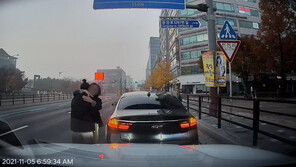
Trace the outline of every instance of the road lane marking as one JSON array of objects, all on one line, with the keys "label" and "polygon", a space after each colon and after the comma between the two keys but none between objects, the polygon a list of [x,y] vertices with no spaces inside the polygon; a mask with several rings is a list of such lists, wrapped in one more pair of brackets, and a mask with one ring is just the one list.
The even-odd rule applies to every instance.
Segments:
[{"label": "road lane marking", "polygon": [[31,112],[36,112],[47,109],[48,108],[42,107],[44,108],[39,108],[28,110]]},{"label": "road lane marking", "polygon": [[279,133],[283,133],[285,131],[280,129],[276,131]]},{"label": "road lane marking", "polygon": [[28,125],[27,125],[20,127],[9,131],[4,133],[0,134],[0,138],[1,137],[7,134],[12,133],[17,131],[28,127]]}]

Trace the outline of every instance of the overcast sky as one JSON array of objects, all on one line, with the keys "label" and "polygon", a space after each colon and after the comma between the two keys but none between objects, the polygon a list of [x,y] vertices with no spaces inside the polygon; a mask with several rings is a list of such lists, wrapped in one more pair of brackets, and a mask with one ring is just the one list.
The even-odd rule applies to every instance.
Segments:
[{"label": "overcast sky", "polygon": [[17,61],[17,67],[25,72],[27,77],[32,78],[34,74],[38,74],[42,77],[53,77],[57,78],[60,71],[66,71],[61,77],[72,77],[76,79],[86,78],[93,79],[94,73],[98,68],[115,68],[120,65],[125,71],[125,72],[136,80],[144,79],[146,65],[148,58],[148,49],[149,37],[154,36],[159,36],[158,30],[160,10],[156,9],[129,9],[93,10],[93,0],[0,0],[0,48],[3,48],[8,54],[13,55],[19,54],[19,58]]}]

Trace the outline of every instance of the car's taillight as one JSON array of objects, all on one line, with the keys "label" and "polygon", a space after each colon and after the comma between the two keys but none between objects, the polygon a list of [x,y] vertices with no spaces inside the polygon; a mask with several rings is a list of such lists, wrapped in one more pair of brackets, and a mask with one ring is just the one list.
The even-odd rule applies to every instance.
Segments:
[{"label": "car's taillight", "polygon": [[187,128],[197,125],[197,120],[194,118],[192,117],[188,120],[190,121],[184,121],[180,123],[180,127],[183,128]]},{"label": "car's taillight", "polygon": [[118,128],[122,130],[127,130],[131,127],[127,124],[119,124]]},{"label": "car's taillight", "polygon": [[190,126],[194,126],[197,125],[197,120],[193,117],[192,116],[189,120],[189,122]]},{"label": "car's taillight", "polygon": [[182,122],[181,121],[180,127],[183,128],[188,128],[189,127],[189,123],[186,121]]},{"label": "car's taillight", "polygon": [[117,122],[119,121],[115,118],[114,118],[110,120],[109,119],[108,126],[115,129],[128,130],[130,127],[131,123],[127,124],[129,123],[125,123]]},{"label": "car's taillight", "polygon": [[109,119],[108,125],[109,127],[114,128],[118,128],[118,123],[117,119],[111,119],[110,121]]}]

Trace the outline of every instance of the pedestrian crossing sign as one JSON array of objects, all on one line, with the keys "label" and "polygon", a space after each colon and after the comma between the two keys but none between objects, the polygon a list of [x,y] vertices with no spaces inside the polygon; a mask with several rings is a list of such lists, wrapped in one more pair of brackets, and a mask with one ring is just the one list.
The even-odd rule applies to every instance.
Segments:
[{"label": "pedestrian crossing sign", "polygon": [[235,32],[232,27],[228,21],[225,21],[225,22],[220,32],[220,39],[223,40],[237,40],[237,36]]}]

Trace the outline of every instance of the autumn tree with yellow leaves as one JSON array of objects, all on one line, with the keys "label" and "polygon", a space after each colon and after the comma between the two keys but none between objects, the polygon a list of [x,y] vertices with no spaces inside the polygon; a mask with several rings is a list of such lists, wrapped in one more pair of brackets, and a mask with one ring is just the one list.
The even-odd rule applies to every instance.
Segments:
[{"label": "autumn tree with yellow leaves", "polygon": [[147,79],[144,87],[145,89],[149,89],[151,86],[154,89],[159,89],[166,85],[173,79],[173,75],[171,71],[170,70],[171,63],[169,62],[162,61],[162,62],[158,64],[156,68],[154,70],[151,76]]}]

